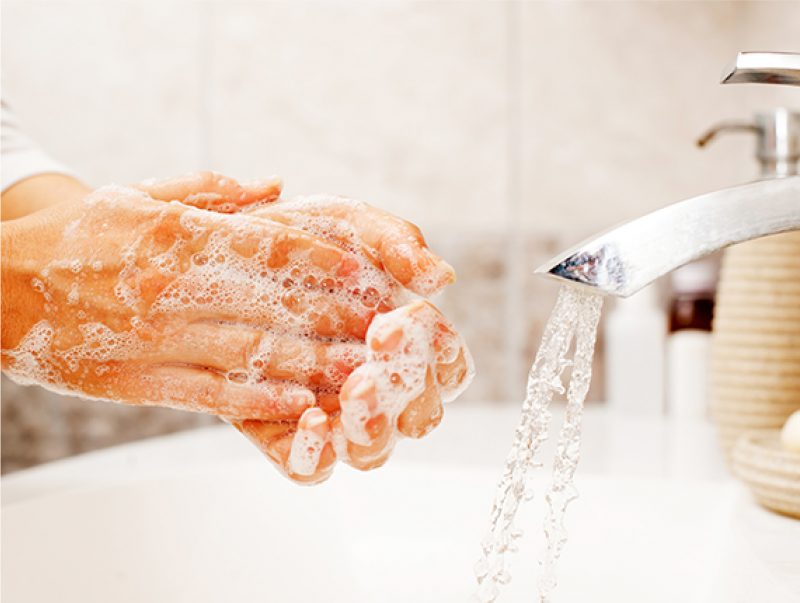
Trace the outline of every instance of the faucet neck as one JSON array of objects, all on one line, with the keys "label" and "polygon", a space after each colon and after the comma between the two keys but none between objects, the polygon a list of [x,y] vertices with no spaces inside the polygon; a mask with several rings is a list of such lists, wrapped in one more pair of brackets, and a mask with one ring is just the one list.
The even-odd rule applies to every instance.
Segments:
[{"label": "faucet neck", "polygon": [[800,162],[800,112],[796,112],[783,108],[778,108],[773,110],[756,114],[755,119],[755,128],[757,135],[757,156],[761,169],[762,178],[784,177],[798,174],[798,162]]},{"label": "faucet neck", "polygon": [[798,174],[798,162],[800,162],[800,113],[784,108],[777,108],[773,110],[757,113],[752,121],[727,121],[719,123],[711,128],[697,140],[698,146],[704,147],[721,133],[730,132],[747,132],[756,134],[756,156],[759,163],[762,178],[784,177]]}]

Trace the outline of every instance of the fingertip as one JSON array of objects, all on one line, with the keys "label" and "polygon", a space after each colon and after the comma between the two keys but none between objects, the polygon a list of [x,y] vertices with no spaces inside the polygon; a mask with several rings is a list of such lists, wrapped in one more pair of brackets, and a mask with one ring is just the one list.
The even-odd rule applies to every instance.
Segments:
[{"label": "fingertip", "polygon": [[316,485],[325,481],[331,477],[336,463],[337,458],[333,447],[330,443],[325,445],[321,454],[319,463],[315,472],[309,476],[300,476],[296,474],[288,474],[288,477],[300,485]]},{"label": "fingertip", "polygon": [[403,325],[391,325],[393,326],[372,332],[369,337],[369,349],[374,352],[390,353],[396,350],[403,338],[404,332]]},{"label": "fingertip", "polygon": [[455,271],[452,266],[430,250],[424,243],[409,243],[405,241],[400,243],[394,242],[389,242],[382,247],[381,254],[384,266],[394,278],[404,287],[415,293],[426,297],[437,293],[456,280]]},{"label": "fingertip", "polygon": [[392,450],[391,448],[379,455],[371,457],[363,457],[351,452],[351,457],[347,464],[360,471],[370,471],[381,467],[386,464],[391,455]]},{"label": "fingertip", "polygon": [[308,408],[299,419],[297,429],[292,438],[286,466],[287,473],[307,477],[313,476],[320,471],[323,451],[330,446],[329,436],[330,430],[328,416],[321,408]]},{"label": "fingertip", "polygon": [[240,185],[243,191],[242,200],[243,204],[248,204],[258,202],[272,202],[279,198],[282,191],[283,185],[282,179],[277,176],[271,176],[267,178],[243,182]]},{"label": "fingertip", "polygon": [[254,444],[262,453],[279,466],[283,466],[283,461],[281,458],[282,446],[276,446],[275,443],[286,438],[291,436],[292,428],[290,424],[281,422],[273,422],[257,420],[232,421],[231,424]]},{"label": "fingertip", "polygon": [[372,379],[360,373],[357,368],[345,382],[340,391],[341,423],[346,439],[359,445],[368,446],[371,442],[371,438],[367,430],[367,423],[377,415],[378,408],[376,387]]},{"label": "fingertip", "polygon": [[408,404],[398,418],[397,427],[399,432],[410,438],[421,438],[438,426],[443,416],[443,408],[437,385],[431,370],[426,372],[425,387],[423,393]]},{"label": "fingertip", "polygon": [[438,259],[439,265],[439,285],[442,287],[455,283],[457,279],[455,270],[451,264],[440,258]]},{"label": "fingertip", "polygon": [[472,379],[474,372],[472,360],[468,350],[462,346],[456,359],[452,362],[444,364],[438,364],[436,368],[437,381],[439,385],[441,395],[444,402],[448,402],[456,398],[468,386]]},{"label": "fingertip", "polygon": [[418,294],[427,297],[437,294],[447,286],[456,281],[456,274],[454,268],[448,263],[431,252],[427,249],[422,249],[427,256],[424,262],[420,263],[421,268],[408,285],[409,289]]},{"label": "fingertip", "polygon": [[316,395],[310,390],[301,386],[287,386],[283,391],[281,396],[283,404],[286,408],[288,415],[296,417],[301,415],[305,411],[316,404]]},{"label": "fingertip", "polygon": [[328,417],[324,410],[318,407],[312,407],[306,409],[301,416],[298,422],[298,429],[300,429],[312,431],[320,435],[323,435],[327,433],[327,425]]},{"label": "fingertip", "polygon": [[365,445],[360,444],[351,440],[347,442],[347,462],[356,469],[363,470],[370,470],[382,466],[388,460],[395,443],[393,426],[386,416],[382,414],[371,419],[366,426],[366,430],[369,436],[369,443]]},{"label": "fingertip", "polygon": [[287,433],[268,441],[264,450],[265,454],[285,472],[287,469],[287,465],[292,445],[293,437],[293,433]]}]

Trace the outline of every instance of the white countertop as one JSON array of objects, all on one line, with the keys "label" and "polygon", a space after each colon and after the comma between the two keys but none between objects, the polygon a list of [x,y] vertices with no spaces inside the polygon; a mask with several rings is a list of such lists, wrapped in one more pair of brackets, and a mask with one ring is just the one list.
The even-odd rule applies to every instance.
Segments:
[{"label": "white countertop", "polygon": [[[38,600],[52,592],[70,592],[69,601],[144,601],[172,592],[201,601],[215,601],[220,591],[245,598],[286,581],[289,602],[310,600],[292,591],[291,556],[320,558],[337,582],[332,600],[371,601],[370,594],[402,575],[422,576],[434,566],[441,584],[416,598],[421,601],[461,601],[470,582],[469,569],[496,477],[500,472],[518,416],[518,405],[455,404],[448,406],[442,426],[421,441],[401,441],[393,460],[371,475],[362,475],[343,465],[324,486],[304,490],[282,479],[251,444],[226,425],[148,440],[79,456],[10,475],[2,479],[3,567],[15,580],[4,580],[3,591],[10,600]],[[586,411],[582,460],[575,481],[584,495],[568,515],[572,532],[562,563],[563,581],[555,601],[585,601],[587,592],[597,593],[597,601],[795,602],[800,596],[800,523],[758,508],[744,488],[727,474],[710,425],[702,421],[676,424],[659,417],[619,416],[597,405]],[[531,593],[535,560],[536,531],[515,561],[517,577],[504,601],[520,600],[519,593]],[[305,548],[273,558],[247,534],[271,534],[287,530],[302,542],[315,542],[315,552]],[[522,510],[523,525],[540,523],[541,496]],[[235,571],[245,577],[233,587],[210,576]],[[44,565],[52,581],[40,584],[31,578]],[[545,480],[552,447],[543,450],[544,469],[537,486]],[[400,588],[383,601],[405,601],[409,593]],[[367,522],[368,532],[342,530],[342,525],[360,526]],[[560,421],[561,411],[554,413],[554,433]],[[301,521],[318,527],[295,527]],[[222,517],[226,530],[216,530]],[[366,575],[357,568],[372,567]]]},{"label": "white countertop", "polygon": [[[85,454],[4,476],[2,480],[2,504],[6,505],[45,493],[112,482],[202,472],[209,466],[256,458],[261,455],[246,439],[227,425],[221,425],[141,441]],[[638,416],[615,414],[599,404],[592,404],[585,410],[582,455],[577,475],[610,475],[722,480],[730,479],[716,441],[713,426],[707,421],[672,422],[660,416]],[[447,406],[442,424],[428,436],[418,441],[401,441],[388,465],[403,463],[462,465],[501,470],[519,415],[519,406],[511,403],[456,403]],[[546,468],[552,455],[554,436],[541,450]],[[562,415],[562,406],[555,409],[551,435],[556,434]],[[337,471],[350,471],[348,467],[338,467]]]}]

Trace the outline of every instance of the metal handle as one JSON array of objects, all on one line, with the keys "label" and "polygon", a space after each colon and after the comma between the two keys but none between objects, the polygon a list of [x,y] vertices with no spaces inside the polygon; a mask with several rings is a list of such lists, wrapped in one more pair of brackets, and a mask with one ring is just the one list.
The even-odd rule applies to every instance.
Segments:
[{"label": "metal handle", "polygon": [[722,84],[737,83],[761,83],[800,86],[800,54],[794,53],[768,52],[740,52],[733,63],[724,70],[721,81]]},{"label": "metal handle", "polygon": [[704,147],[715,138],[718,134],[726,132],[748,132],[757,134],[761,131],[754,123],[735,121],[724,121],[713,126],[695,141],[698,147]]}]

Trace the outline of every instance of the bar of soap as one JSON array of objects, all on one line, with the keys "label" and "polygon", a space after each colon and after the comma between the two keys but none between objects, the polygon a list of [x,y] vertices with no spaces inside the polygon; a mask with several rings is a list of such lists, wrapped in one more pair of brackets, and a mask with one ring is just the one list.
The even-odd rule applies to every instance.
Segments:
[{"label": "bar of soap", "polygon": [[793,413],[787,420],[782,429],[781,434],[781,443],[784,449],[795,452],[800,452],[800,410]]}]

